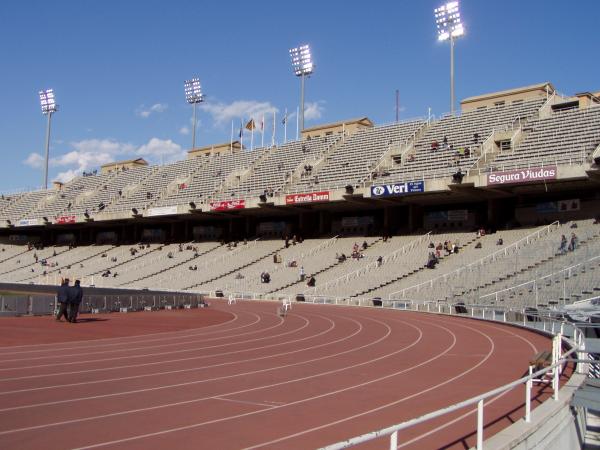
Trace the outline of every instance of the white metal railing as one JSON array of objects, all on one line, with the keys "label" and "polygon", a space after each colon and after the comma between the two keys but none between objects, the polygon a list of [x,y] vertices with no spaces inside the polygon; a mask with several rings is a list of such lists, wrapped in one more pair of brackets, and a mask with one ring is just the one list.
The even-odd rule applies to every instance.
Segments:
[{"label": "white metal railing", "polygon": [[[316,294],[318,290],[324,291],[333,286],[338,286],[340,282],[348,281],[352,278],[357,278],[365,274],[371,270],[379,266],[377,261],[366,263],[363,267],[362,267],[328,282],[321,286],[308,289],[303,292],[307,293],[311,292]],[[405,254],[421,244],[426,240],[429,241],[431,231],[404,245],[400,248],[387,254],[381,258],[384,264],[395,260],[400,255],[405,255]]]},{"label": "white metal railing", "polygon": [[539,381],[546,375],[550,374],[553,401],[558,401],[560,376],[564,365],[568,362],[568,358],[579,350],[576,346],[563,353],[561,352],[562,338],[560,334],[553,338],[552,365],[535,372],[530,369],[530,374],[495,389],[447,407],[398,424],[365,434],[334,444],[323,447],[319,450],[341,450],[376,439],[388,436],[390,441],[389,448],[394,450],[398,448],[399,432],[406,429],[428,421],[454,412],[476,404],[477,408],[477,415],[476,450],[483,450],[484,410],[484,402],[507,392],[518,386],[525,384],[525,409],[524,422],[531,423],[531,408],[532,398],[531,394],[533,383]]},{"label": "white metal railing", "polygon": [[440,275],[424,282],[390,293],[387,298],[391,299],[398,294],[405,298],[406,293],[416,289],[418,292],[421,287],[428,286],[432,287],[435,281],[443,279],[445,282],[449,277],[457,275],[466,270],[478,265],[482,266],[487,262],[491,262],[495,261],[497,257],[508,256],[509,252],[513,250],[518,251],[521,245],[527,245],[541,237],[549,234],[559,229],[560,225],[560,221],[555,221],[550,224],[543,227],[531,233],[508,246],[485,256],[473,262],[460,267],[448,273]]},{"label": "white metal railing", "polygon": [[498,300],[498,296],[503,293],[509,292],[532,284],[536,297],[536,304],[537,306],[538,290],[538,284],[542,281],[559,275],[566,272],[566,278],[571,278],[573,271],[577,268],[585,265],[597,260],[600,260],[600,254],[585,261],[562,269],[547,275],[524,282],[514,286],[496,291],[479,297],[479,299],[482,299],[494,296],[496,303]]}]

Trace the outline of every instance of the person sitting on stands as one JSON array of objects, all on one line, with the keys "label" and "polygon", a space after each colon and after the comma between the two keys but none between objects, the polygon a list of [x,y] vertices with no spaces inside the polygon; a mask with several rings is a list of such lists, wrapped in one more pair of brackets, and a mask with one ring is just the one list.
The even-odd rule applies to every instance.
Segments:
[{"label": "person sitting on stands", "polygon": [[482,248],[482,244],[479,240],[475,246],[476,249],[480,249]]},{"label": "person sitting on stands", "polygon": [[368,243],[365,241],[367,240],[363,241],[362,248],[364,250],[366,250],[368,247]]},{"label": "person sitting on stands", "polygon": [[381,267],[383,263],[383,257],[381,256],[379,256],[376,261],[377,261],[377,267]]},{"label": "person sitting on stands", "polygon": [[438,261],[437,258],[433,252],[430,252],[428,256],[428,259],[426,264],[427,268],[432,269],[434,269]]},{"label": "person sitting on stands", "polygon": [[315,287],[316,283],[316,280],[314,276],[311,276],[308,281],[307,284],[308,287]]},{"label": "person sitting on stands", "polygon": [[559,249],[559,252],[562,254],[566,253],[567,249],[567,239],[565,235],[562,235],[561,237],[561,241]]},{"label": "person sitting on stands", "polygon": [[439,258],[441,257],[441,252],[443,249],[442,243],[440,241],[436,247],[436,257]]},{"label": "person sitting on stands", "polygon": [[475,144],[477,144],[479,140],[479,135],[478,133],[474,133],[473,138],[474,145]]},{"label": "person sitting on stands", "polygon": [[339,256],[338,260],[340,263],[345,262],[347,258],[345,254],[343,253]]},{"label": "person sitting on stands", "polygon": [[172,259],[173,257],[173,253],[169,251],[167,255],[168,258]]},{"label": "person sitting on stands", "polygon": [[436,150],[438,149],[439,145],[437,141],[433,141],[431,145],[431,150],[435,151]]},{"label": "person sitting on stands", "polygon": [[501,245],[499,246],[503,245],[503,239],[500,237],[497,241],[496,245]]},{"label": "person sitting on stands", "polygon": [[574,234],[576,233],[572,233],[568,250],[570,251],[574,251],[577,248],[578,244],[578,237]]},{"label": "person sitting on stands", "polygon": [[448,140],[447,136],[444,136],[443,141],[443,143],[446,147],[448,144]]}]

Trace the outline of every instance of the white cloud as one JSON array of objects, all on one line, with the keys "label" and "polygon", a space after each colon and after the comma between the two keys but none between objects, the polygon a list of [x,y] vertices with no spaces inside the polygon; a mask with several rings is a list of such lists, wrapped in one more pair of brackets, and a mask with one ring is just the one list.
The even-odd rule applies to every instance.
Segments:
[{"label": "white cloud", "polygon": [[143,118],[148,118],[151,114],[164,112],[168,107],[168,104],[157,103],[147,108],[146,108],[144,104],[137,108],[136,113],[139,116]]},{"label": "white cloud", "polygon": [[25,164],[33,168],[41,168],[44,166],[44,162],[45,160],[40,154],[36,153],[30,153],[28,157],[22,162]]},{"label": "white cloud", "polygon": [[269,102],[263,102],[242,100],[238,100],[229,104],[223,103],[207,103],[201,104],[200,108],[209,113],[213,118],[216,124],[222,124],[234,120],[239,121],[242,117],[246,120],[252,118],[256,121],[260,121],[263,115],[268,116],[279,110]]},{"label": "white cloud", "polygon": [[147,143],[141,146],[136,150],[135,154],[139,156],[143,156],[156,161],[157,162],[161,161],[168,162],[182,159],[186,157],[186,152],[182,149],[180,145],[170,140],[164,140],[157,138],[151,138]]},{"label": "white cloud", "polygon": [[[50,159],[49,166],[62,169],[53,179],[66,182],[79,175],[84,171],[89,171],[107,163],[134,157],[145,157],[150,163],[169,162],[186,158],[186,153],[180,145],[170,140],[164,140],[154,137],[146,143],[140,146],[108,139],[89,139],[70,143],[71,150],[66,153],[54,156]],[[39,153],[31,153],[22,163],[34,168],[42,168],[44,164],[44,159]]]},{"label": "white cloud", "polygon": [[323,105],[324,101],[319,101],[315,102],[306,102],[305,107],[304,116],[305,120],[313,120],[320,119],[325,109]]},{"label": "white cloud", "polygon": [[179,133],[183,135],[188,135],[190,133],[190,129],[186,126],[182,126],[179,130]]}]

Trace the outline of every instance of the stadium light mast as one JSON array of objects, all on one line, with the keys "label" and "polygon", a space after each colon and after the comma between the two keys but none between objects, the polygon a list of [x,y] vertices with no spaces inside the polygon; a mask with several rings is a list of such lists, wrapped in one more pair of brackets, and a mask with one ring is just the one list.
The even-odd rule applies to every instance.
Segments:
[{"label": "stadium light mast", "polygon": [[459,1],[453,1],[445,4],[433,10],[434,11],[439,41],[450,41],[450,86],[451,108],[451,112],[454,113],[455,98],[454,87],[454,42],[456,38],[464,35],[464,28],[460,18],[459,5]]},{"label": "stadium light mast", "polygon": [[45,90],[40,90],[39,93],[40,103],[43,114],[47,116],[46,140],[45,143],[45,160],[44,183],[44,189],[48,189],[48,177],[49,155],[50,134],[51,128],[51,117],[53,113],[57,112],[58,106],[56,103],[53,89],[49,89]]},{"label": "stadium light mast", "polygon": [[195,147],[196,137],[196,107],[198,103],[202,103],[204,101],[204,97],[202,93],[201,86],[199,78],[192,78],[194,79],[184,81],[185,95],[187,103],[192,104],[193,106],[193,115],[192,138],[192,149],[196,148]]},{"label": "stadium light mast", "polygon": [[294,74],[301,79],[301,88],[300,111],[300,130],[304,131],[304,115],[305,77],[313,73],[314,66],[312,59],[309,45],[301,45],[301,46],[293,48],[289,50]]}]

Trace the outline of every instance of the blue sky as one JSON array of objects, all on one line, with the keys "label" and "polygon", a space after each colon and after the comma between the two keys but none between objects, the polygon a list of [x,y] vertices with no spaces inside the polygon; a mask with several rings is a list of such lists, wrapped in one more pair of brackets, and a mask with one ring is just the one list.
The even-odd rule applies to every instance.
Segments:
[{"label": "blue sky", "polygon": [[[191,107],[184,102],[183,81],[198,75],[207,98],[198,114],[197,146],[229,141],[232,119],[238,128],[241,117],[278,114],[277,140],[283,139],[283,129],[279,122],[285,108],[295,111],[299,101],[299,82],[291,72],[288,49],[302,43],[310,43],[317,69],[307,83],[306,126],[366,115],[379,125],[395,120],[395,89],[400,89],[401,119],[427,115],[428,106],[438,115],[449,110],[449,47],[436,41],[433,9],[442,2],[401,0],[377,2],[348,1],[247,1],[207,2],[181,0],[161,1],[36,1],[0,2],[0,99],[0,144],[4,157],[0,169],[0,192],[42,185],[45,120],[40,111],[37,90],[54,87],[61,110],[53,116],[50,179],[65,179],[106,162],[140,155],[154,163],[182,158],[191,145]],[[467,33],[456,45],[456,100],[472,95],[545,81],[552,81],[560,92],[569,93],[600,89],[597,23],[600,7],[599,1],[517,0],[496,1],[463,0],[461,10]],[[289,121],[288,136],[295,136],[295,120]]]}]

